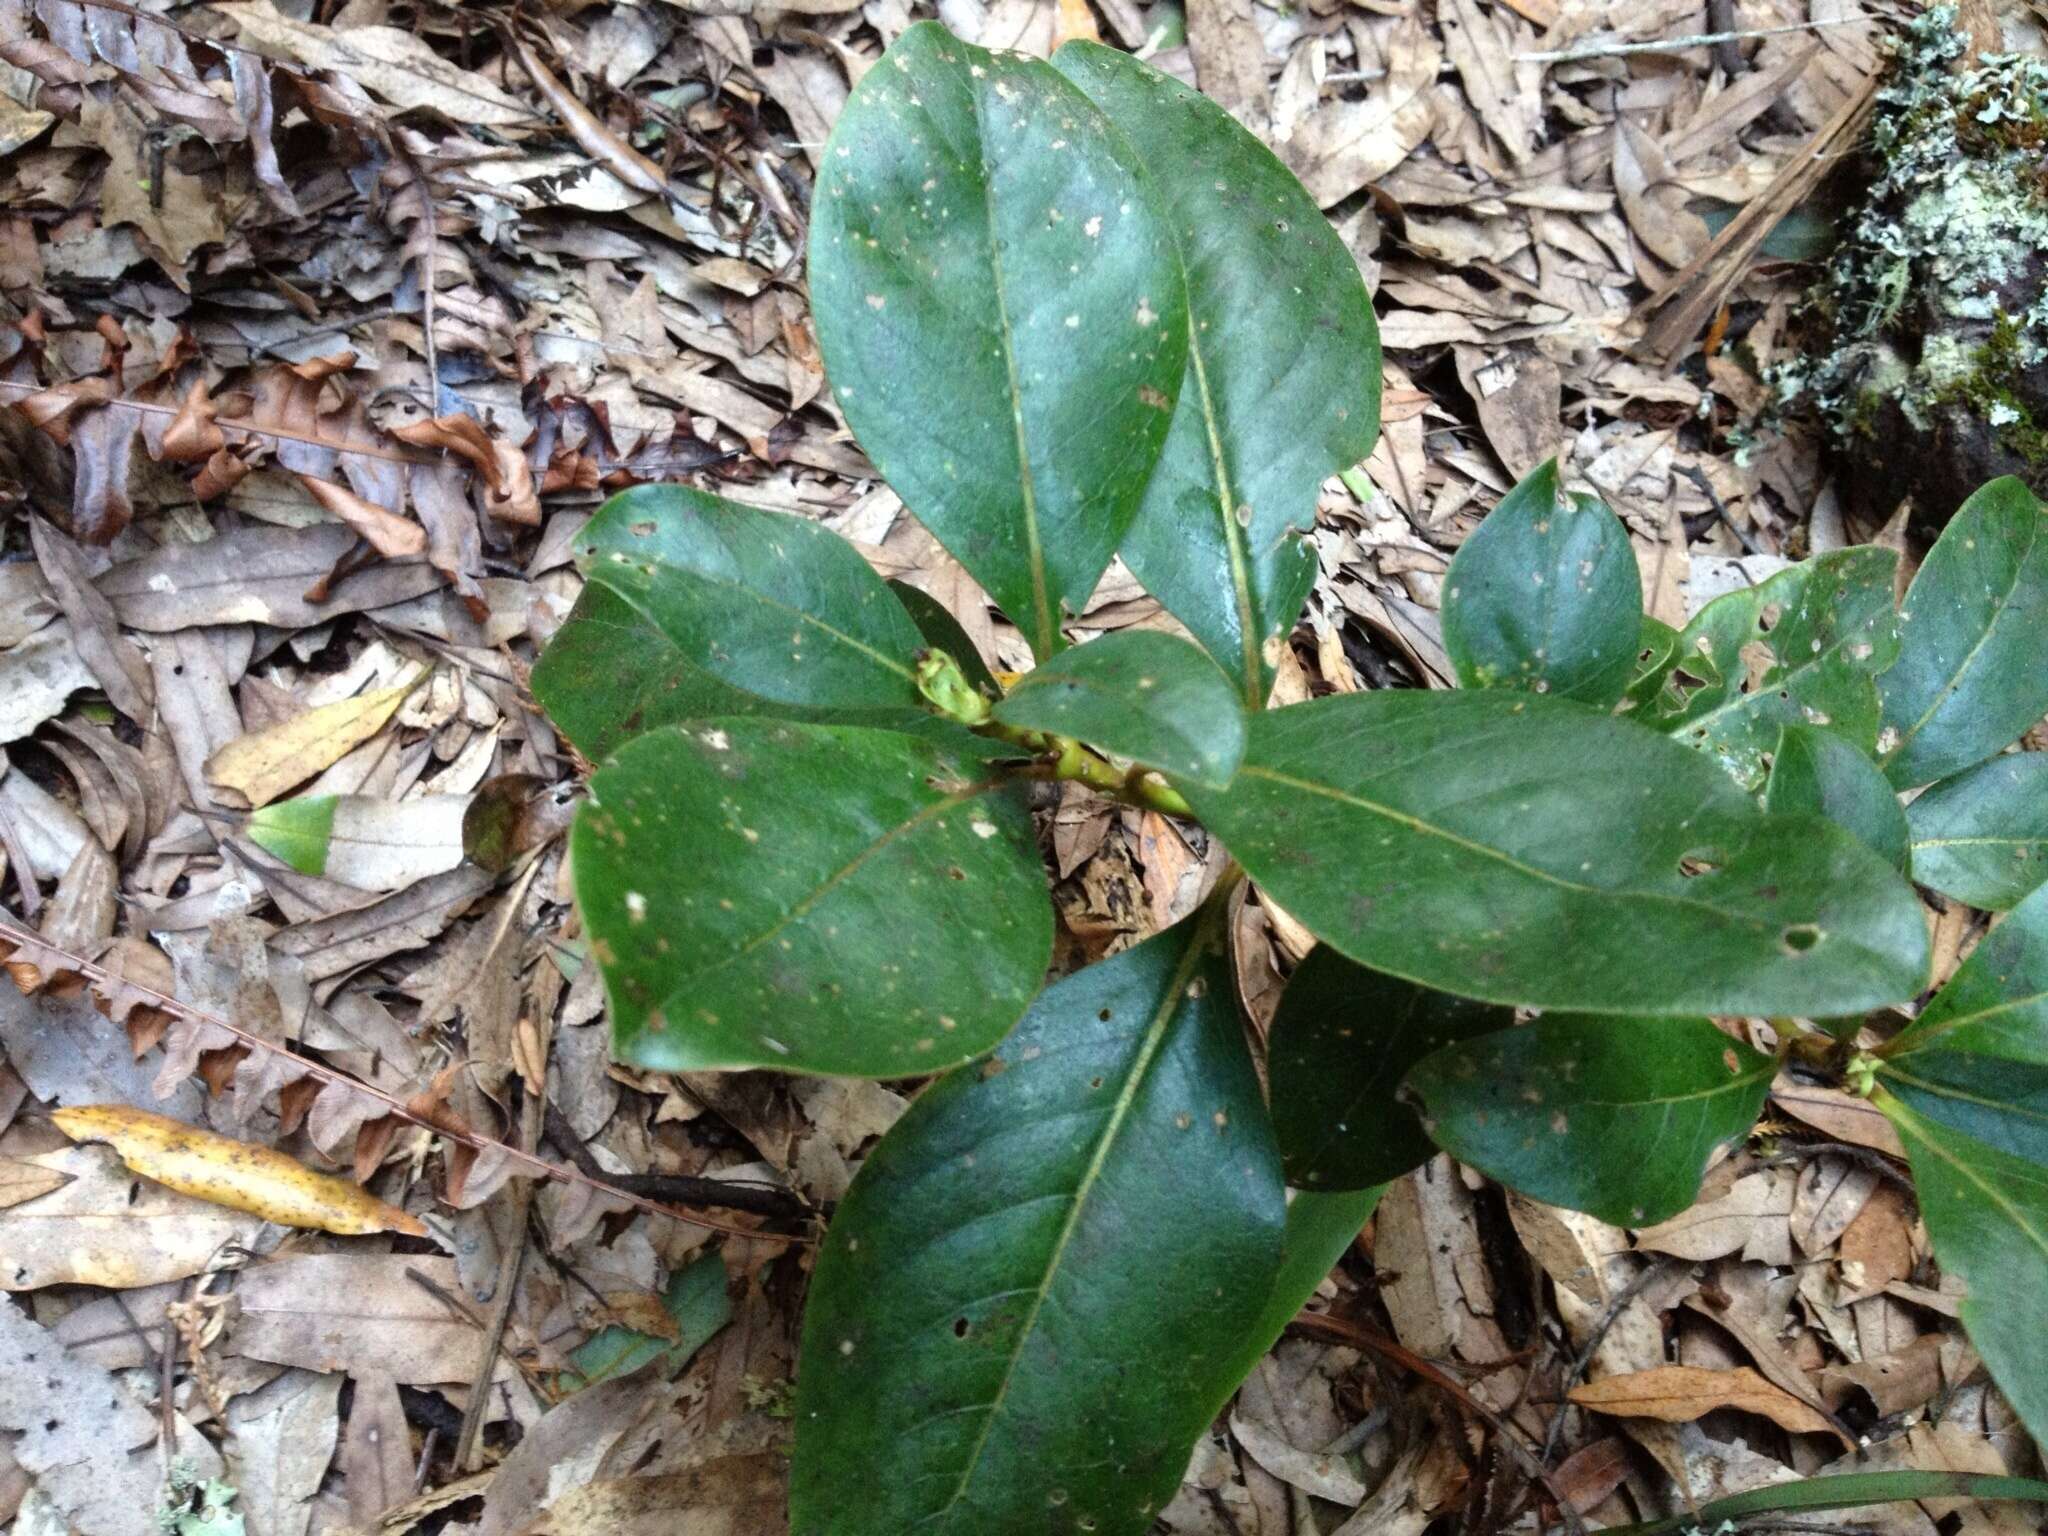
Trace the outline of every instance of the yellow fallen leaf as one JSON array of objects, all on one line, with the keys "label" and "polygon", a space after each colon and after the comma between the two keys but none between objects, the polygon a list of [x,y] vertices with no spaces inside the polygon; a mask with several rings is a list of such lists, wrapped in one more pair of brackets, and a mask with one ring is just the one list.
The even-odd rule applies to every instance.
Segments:
[{"label": "yellow fallen leaf", "polygon": [[1819,1411],[1771,1383],[1752,1368],[1721,1369],[1668,1365],[1608,1377],[1572,1388],[1568,1395],[1571,1402],[1602,1414],[1684,1423],[1693,1421],[1718,1408],[1733,1408],[1762,1415],[1789,1431],[1805,1433],[1840,1433]]},{"label": "yellow fallen leaf", "polygon": [[74,1106],[53,1111],[50,1118],[73,1141],[107,1143],[131,1170],[180,1193],[285,1225],[352,1236],[389,1230],[422,1237],[427,1231],[417,1219],[348,1180],[315,1172],[275,1149],[238,1141],[149,1112],[119,1105]]},{"label": "yellow fallen leaf", "polygon": [[1086,0],[1058,0],[1054,46],[1077,39],[1101,43],[1100,31]]},{"label": "yellow fallen leaf", "polygon": [[317,707],[282,723],[241,736],[218,749],[203,765],[209,782],[242,794],[251,808],[260,807],[321,772],[383,728],[424,675],[409,682]]}]

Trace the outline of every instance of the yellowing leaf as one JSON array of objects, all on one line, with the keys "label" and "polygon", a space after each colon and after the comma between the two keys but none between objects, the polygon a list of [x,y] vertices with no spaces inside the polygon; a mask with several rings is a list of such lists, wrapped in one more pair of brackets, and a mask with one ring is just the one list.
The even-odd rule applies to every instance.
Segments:
[{"label": "yellowing leaf", "polygon": [[251,807],[259,807],[320,772],[381,730],[419,681],[363,694],[313,709],[277,725],[244,735],[224,745],[205,762],[208,781],[243,794]]},{"label": "yellowing leaf", "polygon": [[417,1219],[345,1179],[314,1172],[277,1150],[238,1141],[146,1111],[118,1105],[64,1107],[51,1113],[51,1120],[74,1141],[107,1142],[130,1169],[180,1193],[286,1225],[352,1236],[390,1230],[423,1237],[427,1231]]},{"label": "yellowing leaf", "polygon": [[1575,1404],[1607,1415],[1648,1418],[1677,1423],[1694,1421],[1716,1408],[1733,1408],[1762,1415],[1792,1432],[1837,1433],[1835,1426],[1817,1410],[1774,1385],[1750,1367],[1724,1370],[1669,1365],[1604,1378],[1573,1388],[1568,1397]]}]

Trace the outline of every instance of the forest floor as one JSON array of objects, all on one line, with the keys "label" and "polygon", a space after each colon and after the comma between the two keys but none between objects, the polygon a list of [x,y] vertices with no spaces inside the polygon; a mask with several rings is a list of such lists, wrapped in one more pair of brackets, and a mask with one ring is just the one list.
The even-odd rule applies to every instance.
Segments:
[{"label": "forest floor", "polygon": [[[598,978],[579,956],[558,834],[580,770],[536,711],[524,677],[578,593],[571,540],[609,486],[674,478],[819,520],[949,608],[996,667],[1028,665],[1023,640],[876,479],[825,394],[800,260],[814,162],[852,83],[914,18],[907,0],[604,0],[525,7],[399,0],[0,0],[0,866],[19,946],[0,1004],[0,1391],[0,1522],[21,1535],[149,1536],[169,1447],[227,1486],[251,1536],[673,1532],[679,1508],[743,1536],[778,1534],[794,1333],[808,1259],[780,1212],[832,1203],[916,1085],[632,1072],[609,1062]],[[1097,36],[1200,86],[1270,144],[1326,209],[1374,289],[1386,356],[1384,431],[1368,462],[1324,487],[1315,537],[1322,574],[1280,679],[1281,697],[1450,682],[1436,611],[1448,556],[1513,481],[1555,453],[1628,524],[1653,615],[1678,625],[1706,599],[1810,551],[1902,537],[1889,509],[1845,508],[1815,429],[1772,412],[1767,370],[1794,355],[1827,209],[1796,172],[1866,97],[1909,10],[1888,0],[1204,0],[938,0],[938,16],[970,40],[1035,52]],[[2034,1472],[2038,1457],[1979,1369],[1928,1250],[1889,1127],[1860,1100],[1785,1077],[1758,1134],[1714,1168],[1695,1210],[1637,1233],[1520,1200],[1441,1159],[1393,1186],[1346,1261],[1203,1444],[1159,1530],[1189,1536],[1396,1536],[1609,1524],[1829,1468]],[[137,1181],[106,1147],[70,1144],[45,1110],[131,1103],[362,1176],[431,1234],[334,1237],[270,1223]],[[1214,857],[1165,819],[1070,790],[1045,829],[1069,959],[1096,958],[1186,915]],[[243,835],[246,812],[293,793],[349,795],[358,841],[343,879],[297,873]],[[2031,1529],[2011,1506],[1897,1505],[1828,1523],[1907,1536]],[[1302,945],[1253,909],[1239,984],[1261,1023]],[[1114,566],[1076,633],[1162,623],[1160,609]],[[505,869],[465,860],[464,818],[489,815],[522,854]],[[1749,260],[1712,236],[1761,199],[1772,241]],[[1960,908],[1938,930],[1946,968],[1972,937]],[[508,1144],[584,1176],[536,1182]],[[1567,1399],[1587,1379],[1614,1383],[1598,1413]]]}]

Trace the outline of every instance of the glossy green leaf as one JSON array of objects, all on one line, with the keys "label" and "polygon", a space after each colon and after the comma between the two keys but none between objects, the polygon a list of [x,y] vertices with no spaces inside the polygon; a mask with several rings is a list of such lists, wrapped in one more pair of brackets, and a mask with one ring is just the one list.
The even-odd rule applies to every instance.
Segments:
[{"label": "glossy green leaf", "polygon": [[1455,1157],[1534,1199],[1633,1227],[1658,1222],[1687,1209],[1715,1152],[1754,1126],[1776,1070],[1775,1060],[1720,1032],[1706,1019],[1546,1015],[1525,1026],[1445,1047],[1417,1065],[1407,1078],[1434,1140]]},{"label": "glossy green leaf", "polygon": [[1725,594],[1707,605],[1677,637],[1667,668],[1632,687],[1628,700],[1633,719],[1711,754],[1745,789],[1761,789],[1781,726],[1804,724],[1827,728],[1866,750],[1875,744],[1880,719],[1876,678],[1899,654],[1898,620],[1892,597],[1896,557],[1890,550],[1863,546],[1825,554],[1780,572],[1754,587]]},{"label": "glossy green leaf", "polygon": [[1752,1516],[1794,1512],[1822,1512],[1891,1502],[1961,1499],[1988,1501],[2048,1502],[2048,1482],[1995,1475],[1909,1470],[1843,1474],[1771,1484],[1704,1503],[1678,1514],[1646,1522],[1604,1528],[1602,1536],[1674,1536],[1689,1531],[1724,1533],[1739,1527]]},{"label": "glossy green leaf", "polygon": [[1120,132],[1049,63],[968,45],[928,22],[911,27],[854,89],[824,149],[811,215],[809,278],[817,335],[835,397],[861,444],[907,505],[1017,623],[1041,659],[1059,649],[1062,609],[1079,613],[1130,525],[1173,416],[1187,357],[1186,293],[1165,214]]},{"label": "glossy green leaf", "polygon": [[1914,878],[1938,892],[1985,911],[2007,910],[2048,879],[2048,753],[2024,752],[1997,756],[1926,789],[1905,812],[1911,831]]},{"label": "glossy green leaf", "polygon": [[1031,819],[1020,794],[988,768],[1009,749],[931,721],[920,733],[736,717],[647,733],[628,744],[591,781],[591,801],[579,812],[570,841],[578,905],[608,986],[616,1054],[639,1065],[675,1071],[767,1067],[791,1071],[885,1077],[941,1069],[987,1050],[1013,1026],[1041,985],[1051,950],[1051,914]]},{"label": "glossy green leaf", "polygon": [[2015,1155],[2048,1165],[2048,885],[2019,902],[2004,921],[1990,930],[1918,1018],[1886,1047],[1882,1072],[1885,1085],[1919,1115]]},{"label": "glossy green leaf", "polygon": [[625,599],[600,582],[589,582],[534,666],[529,685],[554,726],[587,759],[596,763],[644,731],[687,719],[760,712],[766,703],[727,685],[689,664],[659,628]]},{"label": "glossy green leaf", "polygon": [[1199,649],[1170,635],[1127,629],[1067,651],[1040,664],[1016,682],[994,711],[995,718],[1009,725],[1078,739],[1109,753],[1190,782],[1221,786],[1228,784],[1243,754],[1246,713],[1229,679]]},{"label": "glossy green leaf", "polygon": [[798,1374],[791,1536],[1036,1536],[1049,1531],[1135,1536],[1146,1531],[1179,1484],[1193,1443],[1239,1383],[1242,1345],[1265,1311],[1278,1271],[1285,1207],[1277,1153],[1234,1007],[1230,972],[1199,918],[1056,983],[991,1059],[951,1074],[921,1096],[865,1163],[831,1225],[811,1284]]},{"label": "glossy green leaf", "polygon": [[1345,1254],[1371,1216],[1384,1191],[1384,1185],[1357,1190],[1323,1191],[1296,1190],[1288,1200],[1280,1269],[1258,1321],[1240,1334],[1236,1365],[1218,1375],[1244,1380],[1277,1342]]},{"label": "glossy green leaf", "polygon": [[663,1360],[667,1374],[675,1373],[726,1324],[731,1315],[727,1273],[722,1255],[714,1253],[700,1257],[673,1274],[662,1296],[663,1307],[674,1325],[672,1336],[660,1336],[617,1325],[604,1327],[569,1354],[572,1368],[561,1385],[574,1392],[613,1377],[627,1375],[654,1360]]},{"label": "glossy green leaf", "polygon": [[969,635],[950,611],[935,598],[906,582],[892,581],[887,585],[908,613],[929,646],[950,656],[959,666],[969,685],[992,699],[1000,696],[1002,690]]},{"label": "glossy green leaf", "polygon": [[1218,660],[1253,709],[1266,702],[1280,645],[1303,610],[1317,563],[1307,539],[1321,481],[1365,458],[1377,437],[1381,371],[1376,321],[1356,262],[1297,179],[1255,138],[1210,99],[1119,50],[1073,41],[1052,61],[1120,127],[1166,203],[1186,280],[1191,325],[1188,370],[1166,443],[1121,550],[1133,572]]},{"label": "glossy green leaf", "polygon": [[1311,953],[1288,982],[1272,1024],[1268,1053],[1273,1114],[1289,1182],[1305,1189],[1356,1189],[1383,1183],[1427,1162],[1436,1150],[1413,1109],[1397,1097],[1408,1068],[1444,1045],[1507,1028],[1513,1021],[1512,1009],[1458,998],[1362,967],[1324,944]]},{"label": "glossy green leaf", "polygon": [[1276,900],[1320,937],[1365,965],[1445,991],[1499,1003],[1608,1012],[1832,1015],[1907,1000],[1922,986],[1929,948],[1918,900],[1893,869],[1839,828],[1807,818],[1764,817],[1712,762],[1667,738],[1573,702],[1517,693],[1378,691],[1333,697],[1253,716],[1244,763],[1228,791],[1187,789],[1197,813]]},{"label": "glossy green leaf", "polygon": [[[799,717],[902,719],[921,712],[912,667],[924,638],[883,581],[844,539],[803,518],[740,505],[682,487],[650,484],[624,492],[608,501],[576,540],[576,553],[590,584],[605,587],[655,626],[676,654],[651,656],[641,675],[670,676],[677,662],[759,702],[747,711]],[[634,671],[630,655],[619,655],[622,672]],[[564,674],[559,686],[572,688],[581,680]]]},{"label": "glossy green leaf", "polygon": [[1836,732],[1809,725],[1788,725],[1782,728],[1772,759],[1763,801],[1766,810],[1779,814],[1820,816],[1840,825],[1899,870],[1907,870],[1909,861],[1907,818],[1891,785],[1867,754]]},{"label": "glossy green leaf", "polygon": [[2048,548],[2042,505],[2022,481],[2008,476],[1987,484],[1965,501],[1928,554],[1907,595],[1901,614],[1902,645],[1898,661],[1880,680],[1884,718],[1879,760],[1894,784],[1903,789],[1934,782],[1990,757],[2015,740],[2048,710]]},{"label": "glossy green leaf", "polygon": [[1640,576],[1630,540],[1621,522],[1595,497],[1563,493],[1557,459],[1542,464],[1504,496],[1457,552],[1444,579],[1442,617],[1445,647],[1462,687],[1523,689],[1609,706],[1619,702],[1637,664],[1643,621]]},{"label": "glossy green leaf", "polygon": [[1958,1305],[1958,1315],[1991,1376],[2035,1439],[2048,1439],[2048,1338],[2035,1303],[2048,1289],[2048,1168],[1926,1118],[1882,1090],[1876,1097],[1905,1143],[1923,1218],[1942,1270],[1963,1280],[1970,1294]]}]

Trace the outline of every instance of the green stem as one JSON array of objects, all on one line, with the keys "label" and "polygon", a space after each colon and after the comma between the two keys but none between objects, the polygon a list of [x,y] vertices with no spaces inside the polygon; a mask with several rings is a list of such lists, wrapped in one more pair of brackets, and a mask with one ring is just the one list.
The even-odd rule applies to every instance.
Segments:
[{"label": "green stem", "polygon": [[1013,743],[1041,760],[1033,766],[1037,776],[1082,783],[1131,805],[1189,819],[1194,815],[1187,801],[1155,774],[1136,766],[1124,771],[1073,738],[1011,726],[993,718],[989,702],[967,682],[955,661],[943,651],[931,650],[918,657],[916,675],[919,691],[932,711],[987,737]]}]

